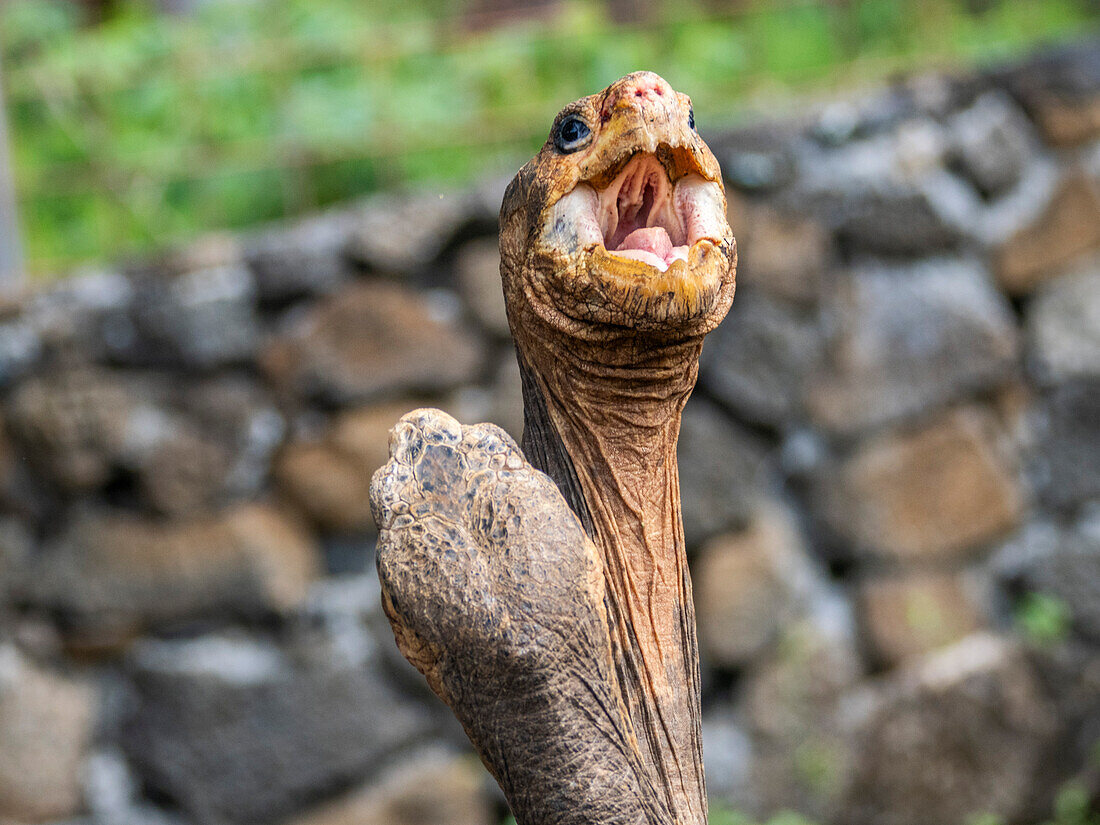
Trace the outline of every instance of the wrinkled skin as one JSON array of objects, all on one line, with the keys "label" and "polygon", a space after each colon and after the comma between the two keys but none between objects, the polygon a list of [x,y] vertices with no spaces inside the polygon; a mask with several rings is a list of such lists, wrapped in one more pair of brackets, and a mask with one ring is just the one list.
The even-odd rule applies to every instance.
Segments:
[{"label": "wrinkled skin", "polygon": [[372,501],[381,532],[378,562],[385,606],[400,647],[454,711],[504,791],[519,823],[706,823],[706,803],[700,739],[699,680],[694,614],[683,537],[675,447],[683,407],[695,383],[703,336],[722,320],[733,298],[736,255],[717,163],[691,124],[690,102],[654,74],[627,75],[602,93],[574,102],[559,114],[546,145],[509,185],[501,213],[502,280],[523,380],[525,410],[524,457],[506,435],[490,425],[462,427],[439,411],[419,410],[403,418],[391,437],[392,460],[373,479]]}]

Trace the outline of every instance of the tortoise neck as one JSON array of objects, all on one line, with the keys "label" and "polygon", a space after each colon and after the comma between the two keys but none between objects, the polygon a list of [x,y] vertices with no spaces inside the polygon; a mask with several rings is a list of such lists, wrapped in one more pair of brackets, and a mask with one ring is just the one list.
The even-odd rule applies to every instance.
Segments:
[{"label": "tortoise neck", "polygon": [[665,790],[670,810],[680,825],[696,825],[707,821],[700,733],[699,680],[695,621],[683,532],[676,450],[682,410],[696,382],[702,337],[670,342],[630,334],[612,342],[560,342],[550,335],[525,337],[519,357],[524,389],[525,417],[524,449],[530,461],[553,478],[602,554],[621,694],[643,757],[654,772],[654,785]]}]

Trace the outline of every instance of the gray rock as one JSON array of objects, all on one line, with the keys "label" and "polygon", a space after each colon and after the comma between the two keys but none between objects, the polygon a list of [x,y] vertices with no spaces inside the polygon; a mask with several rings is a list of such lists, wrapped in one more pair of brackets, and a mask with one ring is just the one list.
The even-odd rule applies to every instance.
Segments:
[{"label": "gray rock", "polygon": [[500,272],[500,257],[497,238],[487,237],[468,242],[458,250],[455,264],[459,287],[467,309],[489,333],[506,339],[510,333],[505,308]]},{"label": "gray rock", "polygon": [[694,546],[708,537],[727,529],[745,525],[765,486],[765,465],[766,447],[763,442],[723,414],[717,406],[698,396],[690,401],[684,412],[678,446],[678,460],[685,534],[689,546]]},{"label": "gray rock", "polygon": [[1034,459],[1035,470],[1042,498],[1056,508],[1071,508],[1090,499],[1100,497],[1100,381],[1094,379],[1074,381],[1059,385],[1043,396],[1038,403],[1037,416],[1038,443]]},{"label": "gray rock", "polygon": [[[844,250],[852,257],[863,255],[898,258],[919,258],[956,249],[978,237],[987,243],[994,237],[1005,236],[1031,215],[1011,198],[990,206],[968,184],[949,171],[953,139],[946,128],[931,118],[909,117],[900,122],[895,129],[830,150],[808,146],[799,166],[804,172],[798,183],[780,196],[784,205],[792,213],[814,216],[836,232]],[[1028,164],[1028,185],[1042,184],[1044,166]],[[1026,199],[1034,199],[1033,193],[1015,193]]]},{"label": "gray rock", "polygon": [[1080,523],[1071,527],[1063,527],[1047,522],[1032,523],[998,552],[991,562],[992,569],[1014,597],[1024,593],[1037,593],[1057,599],[1067,608],[1075,630],[1094,643],[1100,643],[1100,522],[1082,519]]},{"label": "gray rock", "polygon": [[72,350],[85,357],[100,358],[110,349],[123,349],[131,345],[135,330],[128,314],[136,292],[130,278],[114,270],[79,270],[50,288],[36,293],[29,299],[26,309],[26,317],[47,350]]},{"label": "gray rock", "polygon": [[4,603],[9,597],[13,581],[17,579],[31,559],[33,544],[32,536],[24,523],[14,517],[6,516],[0,519],[0,604]]},{"label": "gray rock", "polygon": [[949,152],[950,162],[987,198],[996,198],[1013,188],[1020,181],[1031,151],[1031,138],[1030,127],[1025,117],[1010,97],[998,90],[983,95],[967,108],[954,115],[949,122],[951,146]]},{"label": "gray rock", "polygon": [[116,327],[129,322],[129,329],[105,340],[106,357],[128,365],[179,367],[205,369],[243,362],[253,355],[259,342],[260,328],[255,305],[257,295],[252,274],[242,264],[225,264],[185,272],[169,277],[159,271],[134,278],[135,293],[124,321],[116,320]]},{"label": "gray rock", "polygon": [[933,259],[907,266],[868,265],[858,268],[836,286],[826,311],[832,328],[824,367],[812,377],[808,400],[811,417],[819,426],[831,432],[850,434],[920,413],[965,395],[997,386],[1012,376],[1016,361],[1017,335],[1010,308],[1004,298],[994,290],[981,266],[965,260]]},{"label": "gray rock", "polygon": [[524,418],[520,371],[514,352],[509,351],[504,354],[494,373],[493,382],[490,388],[490,411],[489,420],[500,425],[519,442],[522,438]]},{"label": "gray rock", "polygon": [[270,644],[229,638],[210,637],[186,642],[146,643],[132,657],[138,695],[136,711],[126,727],[124,746],[144,782],[172,799],[203,825],[230,823],[267,823],[286,817],[325,795],[362,780],[398,750],[426,733],[426,719],[413,704],[400,698],[367,667],[352,667],[327,661],[321,655],[298,663]]},{"label": "gray rock", "polygon": [[1033,645],[1029,650],[1031,660],[1048,693],[1055,703],[1063,734],[1046,773],[1051,787],[1037,798],[1041,808],[1037,812],[1044,817],[1049,815],[1049,801],[1060,789],[1061,780],[1072,775],[1096,788],[1094,768],[1096,743],[1100,740],[1100,674],[1100,648],[1094,643],[1069,638],[1055,644]]},{"label": "gray rock", "polygon": [[734,189],[757,194],[771,192],[783,187],[794,179],[796,172],[796,155],[794,149],[793,136],[789,134],[789,127],[773,124],[739,131],[721,138],[710,145],[720,162],[724,177]]},{"label": "gray rock", "polygon": [[979,812],[1015,821],[1028,811],[1037,792],[1036,781],[1058,732],[1053,706],[1049,703],[1022,649],[1010,640],[977,633],[895,675],[875,689],[876,695],[856,733],[857,757],[852,785],[847,793],[842,820],[857,825],[965,825]]},{"label": "gray rock", "polygon": [[[143,502],[156,511],[169,516],[182,517],[202,511],[212,511],[226,499],[226,489],[233,458],[226,446],[190,427],[165,417],[153,425],[161,430],[154,444],[145,445],[135,464],[138,475],[138,487]],[[156,416],[157,412],[146,409],[147,413]]]},{"label": "gray rock", "polygon": [[709,391],[747,420],[780,428],[804,415],[806,380],[816,371],[822,352],[822,336],[817,320],[757,291],[741,290],[727,318],[708,338],[704,346],[700,364],[700,380]]},{"label": "gray rock", "polygon": [[865,139],[891,130],[908,118],[924,113],[926,109],[942,107],[942,100],[951,91],[936,85],[942,83],[937,77],[915,77],[908,88],[902,83],[895,83],[887,90],[858,99],[838,100],[825,105],[808,128],[808,135],[824,146],[837,147],[854,140]]},{"label": "gray rock", "polygon": [[844,597],[831,591],[815,597],[802,619],[787,624],[766,654],[748,668],[742,690],[742,706],[754,753],[751,780],[760,814],[767,816],[793,808],[818,821],[827,821],[843,813],[841,804],[850,783],[855,754],[844,701],[862,675],[853,618]]},{"label": "gray rock", "polygon": [[0,387],[8,386],[31,371],[43,353],[43,343],[38,332],[28,320],[19,318],[0,323]]},{"label": "gray rock", "polygon": [[256,491],[267,473],[270,456],[283,434],[283,420],[254,384],[222,378],[172,386],[164,374],[144,373],[136,376],[100,368],[73,366],[23,381],[13,395],[9,416],[10,431],[27,464],[57,489],[68,492],[89,491],[121,478],[128,482],[113,491],[130,503],[141,503],[165,514],[184,515],[222,503],[229,497]]},{"label": "gray rock", "polygon": [[499,425],[519,443],[522,439],[524,420],[520,372],[514,350],[508,347],[500,356],[492,372],[489,385],[465,387],[457,391],[449,401],[441,406],[462,422],[477,422],[488,421]]},{"label": "gray rock", "polygon": [[702,734],[708,795],[712,803],[717,799],[721,799],[741,810],[756,810],[757,806],[753,794],[751,778],[752,756],[752,741],[733,714],[726,710],[711,710],[704,713],[702,721]]},{"label": "gray rock", "polygon": [[344,209],[309,218],[286,226],[272,227],[244,241],[244,259],[254,275],[259,300],[266,303],[279,303],[303,297],[330,293],[354,275],[354,268],[344,251],[356,224],[355,213]]},{"label": "gray rock", "polygon": [[955,227],[941,216],[923,193],[903,190],[894,192],[875,192],[853,200],[848,205],[844,219],[837,226],[838,238],[849,255],[866,254],[902,257],[920,257],[955,249],[963,238]]},{"label": "gray rock", "polygon": [[266,482],[273,455],[282,442],[287,428],[286,421],[269,394],[254,377],[243,375],[223,375],[199,380],[196,384],[186,386],[172,401],[204,437],[220,445],[230,458],[231,464],[223,482],[224,493],[232,498],[258,494]]},{"label": "gray rock", "polygon": [[1040,286],[1027,309],[1026,323],[1030,356],[1041,379],[1052,383],[1074,378],[1100,377],[1100,259],[1091,266],[1062,276]]},{"label": "gray rock", "polygon": [[851,618],[825,582],[823,573],[811,559],[792,511],[772,500],[758,507],[747,529],[713,538],[699,551],[693,566],[701,654],[705,663],[722,668],[736,668],[752,662],[760,653],[771,651],[783,634],[798,620],[812,614],[827,630],[853,638]]},{"label": "gray rock", "polygon": [[160,809],[141,800],[137,780],[120,752],[113,749],[94,751],[87,760],[83,781],[85,802],[90,814],[86,825],[188,825],[180,816]]},{"label": "gray rock", "polygon": [[360,264],[376,271],[401,274],[418,272],[437,259],[442,251],[465,229],[472,226],[487,229],[495,225],[499,202],[489,210],[486,195],[475,190],[462,191],[426,191],[402,195],[381,195],[370,199],[359,209],[347,250],[351,257]]}]

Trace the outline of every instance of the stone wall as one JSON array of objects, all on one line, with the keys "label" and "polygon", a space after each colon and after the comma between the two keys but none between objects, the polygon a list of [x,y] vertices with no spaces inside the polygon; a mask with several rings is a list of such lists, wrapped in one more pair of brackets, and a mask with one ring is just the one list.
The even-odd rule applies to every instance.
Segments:
[{"label": "stone wall", "polygon": [[[706,754],[712,799],[763,816],[787,807],[845,825],[963,825],[984,814],[1030,824],[1100,788],[1100,44],[1092,44],[979,76],[914,78],[861,101],[828,104],[803,118],[709,137],[729,179],[730,212],[742,253],[734,310],[705,346],[700,386],[684,417],[679,458],[704,660]],[[374,823],[491,824],[504,817],[502,804],[455,723],[398,655],[378,606],[367,484],[387,453],[387,429],[411,407],[438,405],[464,421],[493,420],[520,436],[519,382],[501,303],[494,232],[503,180],[461,192],[389,196],[241,237],[213,237],[156,261],[82,273],[1,308],[0,334],[0,822],[123,825],[330,825]]]}]

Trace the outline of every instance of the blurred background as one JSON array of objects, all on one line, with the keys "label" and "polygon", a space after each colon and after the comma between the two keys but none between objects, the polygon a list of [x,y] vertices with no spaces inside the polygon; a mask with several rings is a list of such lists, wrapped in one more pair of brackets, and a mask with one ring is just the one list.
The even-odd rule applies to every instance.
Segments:
[{"label": "blurred background", "polygon": [[704,735],[713,825],[1099,825],[1100,795],[1100,5],[1094,0],[873,0],[700,2],[168,0],[157,3],[0,0],[0,825],[504,825],[508,810],[451,717],[397,652],[379,603],[368,487],[396,418],[416,406],[440,406],[466,423],[490,420],[521,436],[519,381],[499,288],[496,218],[506,181],[541,145],[560,106],[639,68],[654,69],[693,99],[697,123],[722,165],[740,254],[738,295],[728,320],[706,341],[699,386],[684,415],[679,464],[703,659]]},{"label": "blurred background", "polygon": [[361,194],[412,182],[460,181],[519,165],[540,145],[559,106],[643,65],[663,75],[677,88],[689,89],[702,124],[718,129],[826,92],[879,82],[898,69],[964,64],[1018,53],[1030,44],[1070,37],[1097,22],[1097,4],[1088,0],[1005,2],[979,0],[837,0],[833,2],[719,2],[484,0],[474,2],[309,0],[279,3],[196,0],[53,2],[0,3],[0,39],[13,159],[30,270],[47,275],[88,259],[109,259],[219,229],[299,214]]}]

